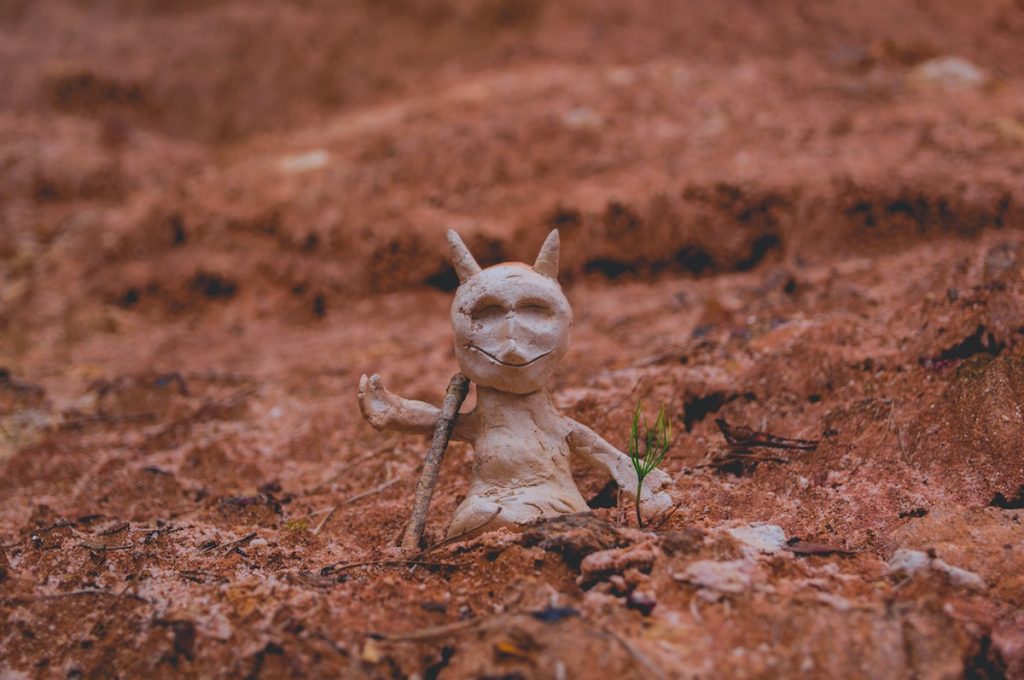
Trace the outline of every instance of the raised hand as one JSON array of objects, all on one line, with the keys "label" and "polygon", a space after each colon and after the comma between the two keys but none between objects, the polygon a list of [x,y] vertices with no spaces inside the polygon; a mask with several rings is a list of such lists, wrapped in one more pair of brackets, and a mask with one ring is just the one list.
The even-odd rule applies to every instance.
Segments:
[{"label": "raised hand", "polygon": [[[364,418],[377,430],[387,429],[406,433],[423,434],[432,434],[441,411],[435,406],[421,401],[403,398],[393,393],[384,387],[378,374],[374,374],[368,377],[364,374],[360,379],[358,391],[359,406]],[[476,419],[473,413],[461,413],[458,418],[452,434],[452,439],[460,441],[471,441],[475,438]]]},{"label": "raised hand", "polygon": [[376,429],[380,430],[397,427],[402,409],[402,400],[384,387],[378,374],[374,374],[368,378],[364,373],[360,379],[358,390],[358,400],[363,417]]}]

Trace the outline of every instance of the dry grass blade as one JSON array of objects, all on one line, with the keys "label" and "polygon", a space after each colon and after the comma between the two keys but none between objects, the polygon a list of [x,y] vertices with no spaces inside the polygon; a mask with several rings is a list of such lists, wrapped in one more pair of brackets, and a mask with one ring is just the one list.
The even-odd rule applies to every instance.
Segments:
[{"label": "dry grass blade", "polygon": [[422,550],[418,555],[423,555],[434,550],[456,542],[474,533],[488,524],[502,512],[502,508],[500,506],[495,512],[490,515],[487,519],[475,526],[455,536],[449,537],[437,543]]},{"label": "dry grass blade", "polygon": [[350,497],[342,502],[341,505],[349,505],[365,498],[381,492],[400,481],[401,477],[395,477],[384,482],[373,488]]},{"label": "dry grass blade", "polygon": [[318,535],[328,521],[332,518],[336,511],[336,506],[332,506],[326,514],[318,523],[312,532],[314,535]]},{"label": "dry grass blade", "polygon": [[302,492],[304,495],[314,495],[322,493],[329,489],[331,486],[343,477],[352,473],[354,467],[360,466],[363,462],[367,462],[377,460],[382,453],[393,450],[397,444],[394,440],[390,440],[370,450],[366,455],[362,455],[347,463],[336,472],[315,486]]}]

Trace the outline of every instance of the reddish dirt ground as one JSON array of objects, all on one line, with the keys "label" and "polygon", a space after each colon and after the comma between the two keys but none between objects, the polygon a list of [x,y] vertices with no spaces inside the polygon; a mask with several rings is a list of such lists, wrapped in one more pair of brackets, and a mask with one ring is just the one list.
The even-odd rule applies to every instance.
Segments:
[{"label": "reddish dirt ground", "polygon": [[[1024,2],[1013,0],[843,3],[493,0],[362,1],[10,0],[0,3],[0,659],[0,677],[414,677],[418,678],[773,677],[1024,678]],[[426,440],[372,430],[354,400],[360,373],[378,372],[396,393],[438,403],[455,366],[447,315],[454,281],[443,233],[455,226],[483,263],[531,259],[551,227],[562,232],[562,280],[576,313],[573,346],[552,386],[559,407],[624,448],[634,402],[666,406],[678,434],[665,465],[678,510],[642,529],[601,473],[580,467],[577,480],[594,515],[492,533],[424,553],[421,564],[379,564],[407,519]],[[733,464],[714,419],[820,443],[815,451],[753,451],[764,460]],[[426,536],[433,546],[467,487],[473,451],[453,443],[444,462]]]}]

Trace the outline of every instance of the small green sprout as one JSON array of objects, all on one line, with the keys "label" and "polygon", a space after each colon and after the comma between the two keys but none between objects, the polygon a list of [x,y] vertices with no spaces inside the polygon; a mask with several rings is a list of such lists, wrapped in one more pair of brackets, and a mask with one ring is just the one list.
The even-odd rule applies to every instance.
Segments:
[{"label": "small green sprout", "polygon": [[[637,475],[636,512],[638,526],[643,528],[643,522],[640,505],[643,481],[648,474],[660,465],[666,455],[671,443],[671,425],[666,417],[664,407],[660,408],[652,429],[643,417],[642,403],[638,401],[634,414],[628,446],[628,453]],[[643,446],[641,451],[640,422],[643,421]]]}]

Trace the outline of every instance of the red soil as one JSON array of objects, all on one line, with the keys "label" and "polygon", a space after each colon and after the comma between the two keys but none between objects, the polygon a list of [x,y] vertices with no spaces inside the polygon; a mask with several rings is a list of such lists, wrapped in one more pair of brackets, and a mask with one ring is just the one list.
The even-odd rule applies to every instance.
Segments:
[{"label": "red soil", "polygon": [[[0,676],[64,676],[643,677],[1024,677],[1024,5],[1018,0],[847,3],[486,0],[232,2],[11,0],[0,5],[0,533]],[[666,463],[679,509],[651,534],[632,532],[629,503],[594,510],[612,525],[544,525],[520,534],[501,532],[428,553],[428,565],[331,566],[381,559],[406,520],[426,441],[373,431],[360,417],[354,394],[360,373],[378,371],[396,393],[437,402],[454,370],[447,310],[454,281],[442,232],[457,227],[483,263],[532,258],[548,229],[562,230],[562,279],[577,315],[573,346],[553,387],[563,411],[623,446],[634,401],[667,406],[679,435]],[[677,577],[699,560],[737,560],[744,550],[724,529],[753,522],[777,524],[791,537],[851,550],[854,554],[760,556],[749,588],[717,600]],[[714,419],[822,442],[816,450],[726,471],[709,464],[726,448]],[[455,443],[444,461],[427,537],[436,542],[468,482],[472,451]],[[938,570],[888,576],[886,563],[899,548],[923,550],[984,580],[973,588]],[[608,547],[655,556],[578,582],[584,555]],[[976,82],[937,82],[927,71],[943,55],[964,58],[984,76]],[[584,497],[615,502],[601,474],[580,468]]]}]

